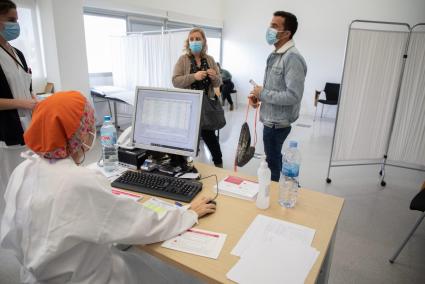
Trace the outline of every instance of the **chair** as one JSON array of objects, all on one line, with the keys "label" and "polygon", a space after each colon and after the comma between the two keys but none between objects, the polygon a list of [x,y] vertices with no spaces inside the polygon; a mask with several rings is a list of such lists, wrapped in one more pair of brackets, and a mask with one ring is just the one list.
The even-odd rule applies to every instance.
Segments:
[{"label": "chair", "polygon": [[402,244],[392,257],[389,260],[390,263],[393,263],[409,240],[420,224],[425,217],[425,181],[422,187],[422,189],[412,200],[410,205],[410,209],[413,210],[421,211],[422,213],[421,215],[405,239]]},{"label": "chair", "polygon": [[[338,103],[339,96],[340,84],[336,83],[329,83],[327,82],[323,91],[320,91],[316,90],[315,92],[314,105],[316,109],[313,121],[315,121],[317,110],[317,104],[320,103],[322,104],[321,116],[322,118],[323,113],[323,109],[325,104],[330,105],[337,105]],[[324,92],[325,94],[326,99],[325,100],[321,99],[319,99],[321,92]]]}]

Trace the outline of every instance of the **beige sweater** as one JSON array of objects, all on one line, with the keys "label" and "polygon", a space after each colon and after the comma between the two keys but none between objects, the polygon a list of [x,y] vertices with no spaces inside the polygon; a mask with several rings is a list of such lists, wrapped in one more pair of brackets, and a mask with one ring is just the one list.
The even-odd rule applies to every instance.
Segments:
[{"label": "beige sweater", "polygon": [[[190,74],[191,62],[189,56],[185,54],[180,57],[177,62],[174,68],[172,79],[173,86],[177,88],[190,89],[192,83],[196,81],[194,73]],[[211,80],[211,84],[208,93],[209,97],[214,97],[214,88],[219,87],[222,83],[222,81],[218,67],[213,57],[206,55],[207,62],[209,67],[217,71],[217,76],[215,80]]]}]

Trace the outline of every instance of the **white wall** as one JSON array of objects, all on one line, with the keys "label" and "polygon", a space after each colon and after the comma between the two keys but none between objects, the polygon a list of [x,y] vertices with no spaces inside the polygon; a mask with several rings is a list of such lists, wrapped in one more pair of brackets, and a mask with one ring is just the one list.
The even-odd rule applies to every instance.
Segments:
[{"label": "white wall", "polygon": [[323,89],[325,82],[341,82],[347,32],[351,20],[359,19],[404,22],[413,25],[420,22],[425,22],[425,0],[376,0],[372,1],[364,0],[326,0],[316,1],[300,0],[296,1],[280,0],[264,0],[260,2],[251,0],[229,0],[223,2],[224,20],[223,67],[227,69],[232,73],[241,98],[248,95],[250,88],[248,81],[251,78],[262,84],[266,59],[272,49],[265,41],[265,32],[268,27],[274,11],[283,10],[294,13],[298,17],[299,27],[294,39],[298,48],[305,58],[308,66],[308,70],[301,112],[305,114],[314,114],[313,97],[315,89]]},{"label": "white wall", "polygon": [[47,81],[55,83],[55,91],[64,90],[77,90],[89,96],[89,83],[83,20],[83,0],[75,0],[71,1],[65,0],[37,0],[38,9],[39,9],[44,51],[45,55]]}]

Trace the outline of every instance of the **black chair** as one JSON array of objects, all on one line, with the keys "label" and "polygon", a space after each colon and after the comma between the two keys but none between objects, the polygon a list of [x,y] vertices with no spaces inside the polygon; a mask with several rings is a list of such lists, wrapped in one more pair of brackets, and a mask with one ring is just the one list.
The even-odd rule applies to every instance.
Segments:
[{"label": "black chair", "polygon": [[[322,118],[323,113],[323,109],[325,104],[330,105],[337,105],[338,103],[340,87],[340,84],[336,83],[329,83],[327,82],[325,86],[324,90],[320,91],[316,90],[315,92],[314,105],[316,108],[314,119],[315,121],[317,110],[317,104],[320,103],[322,104],[321,116]],[[325,92],[325,98],[327,99],[319,99],[321,92]]]},{"label": "black chair", "polygon": [[411,202],[410,207],[411,210],[415,210],[423,212],[405,239],[402,244],[392,257],[389,260],[390,263],[393,263],[409,240],[416,230],[417,228],[425,217],[425,182],[422,187],[422,190],[415,196]]}]

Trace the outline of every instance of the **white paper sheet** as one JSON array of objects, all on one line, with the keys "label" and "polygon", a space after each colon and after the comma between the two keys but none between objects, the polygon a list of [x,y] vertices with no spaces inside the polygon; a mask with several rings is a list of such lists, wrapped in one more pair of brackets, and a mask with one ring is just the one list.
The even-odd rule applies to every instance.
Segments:
[{"label": "white paper sheet", "polygon": [[154,211],[158,214],[159,218],[161,218],[170,210],[174,210],[178,209],[183,210],[187,210],[187,206],[182,206],[181,204],[177,202],[173,203],[167,202],[154,197],[151,198],[142,204],[153,211]]},{"label": "white paper sheet", "polygon": [[166,241],[162,245],[162,247],[193,254],[211,258],[217,259],[221,251],[227,236],[226,234],[219,233],[198,229],[193,228],[188,230],[182,234],[176,237]]},{"label": "white paper sheet", "polygon": [[125,198],[131,199],[137,201],[139,201],[143,199],[143,195],[138,193],[132,193],[124,191],[120,189],[114,188],[112,188],[112,193],[118,196]]},{"label": "white paper sheet", "polygon": [[254,240],[258,240],[261,242],[268,243],[277,237],[282,237],[290,241],[300,242],[301,243],[310,246],[313,240],[315,234],[315,230],[307,227],[292,223],[261,215],[257,215],[257,216],[248,228],[237,244],[230,253],[237,256],[241,256],[243,252],[247,249]]},{"label": "white paper sheet", "polygon": [[272,241],[265,243],[258,242],[245,251],[238,263],[226,274],[227,278],[238,283],[246,284],[263,283],[304,283],[307,276],[315,262],[319,254],[317,250],[307,245],[296,242],[292,242],[280,237],[276,237]]},{"label": "white paper sheet", "polygon": [[103,174],[108,180],[112,182],[113,181],[119,177],[126,171],[129,169],[125,167],[118,164],[116,169],[113,171],[109,172],[105,171],[103,167],[99,167],[96,162],[93,163],[86,166],[86,168],[90,169],[95,170]]}]

